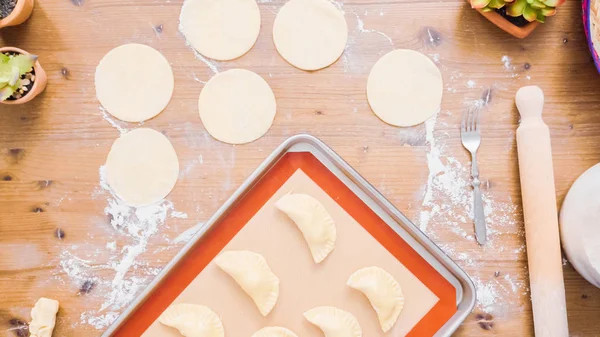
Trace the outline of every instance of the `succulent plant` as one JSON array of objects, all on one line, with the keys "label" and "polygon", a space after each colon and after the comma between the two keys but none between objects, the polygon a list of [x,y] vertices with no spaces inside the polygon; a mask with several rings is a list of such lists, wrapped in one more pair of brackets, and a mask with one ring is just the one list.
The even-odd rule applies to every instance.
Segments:
[{"label": "succulent plant", "polygon": [[486,12],[502,8],[506,5],[506,14],[513,17],[523,16],[527,21],[531,22],[536,21],[544,23],[547,16],[553,16],[556,12],[556,7],[563,3],[566,0],[471,0],[472,7]]},{"label": "succulent plant", "polygon": [[0,101],[3,101],[11,97],[21,86],[21,76],[31,71],[33,66],[37,60],[37,56],[28,54],[29,55],[19,54],[16,55],[0,53]]}]

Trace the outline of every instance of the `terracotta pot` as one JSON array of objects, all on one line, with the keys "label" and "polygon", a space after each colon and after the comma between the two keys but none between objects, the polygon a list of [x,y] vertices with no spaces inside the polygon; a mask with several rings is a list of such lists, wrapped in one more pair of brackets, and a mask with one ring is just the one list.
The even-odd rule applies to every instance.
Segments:
[{"label": "terracotta pot", "polygon": [[519,27],[513,24],[495,11],[487,12],[477,9],[478,12],[501,29],[510,34],[518,38],[525,38],[535,30],[540,23],[536,21],[530,23],[523,27]]},{"label": "terracotta pot", "polygon": [[30,16],[32,12],[34,5],[34,0],[18,0],[15,7],[9,16],[5,18],[0,20],[0,29],[4,27],[11,26],[15,26],[20,24],[26,21]]},{"label": "terracotta pot", "polygon": [[[25,103],[31,100],[44,91],[47,83],[47,76],[44,70],[40,64],[37,60],[34,65],[35,79],[34,83],[32,87],[29,92],[20,98],[15,100],[10,100],[0,101],[0,104],[12,104],[12,105]],[[29,53],[21,49],[13,47],[0,47],[0,53],[11,52],[28,55]]]}]

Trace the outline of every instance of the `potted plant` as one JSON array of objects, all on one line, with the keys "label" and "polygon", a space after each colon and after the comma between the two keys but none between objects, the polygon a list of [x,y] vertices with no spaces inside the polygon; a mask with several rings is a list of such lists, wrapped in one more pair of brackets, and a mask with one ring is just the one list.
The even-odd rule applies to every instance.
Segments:
[{"label": "potted plant", "polygon": [[20,104],[28,102],[44,90],[46,86],[47,80],[46,74],[37,60],[37,56],[31,54],[23,50],[12,47],[0,48],[0,104]]},{"label": "potted plant", "polygon": [[0,29],[4,27],[18,25],[24,22],[28,19],[32,12],[34,5],[34,0],[0,0]]},{"label": "potted plant", "polygon": [[478,11],[485,17],[500,28],[512,35],[518,38],[523,38],[527,36],[537,27],[539,23],[544,23],[547,16],[553,16],[556,12],[556,8],[566,0],[470,0],[471,6]]}]

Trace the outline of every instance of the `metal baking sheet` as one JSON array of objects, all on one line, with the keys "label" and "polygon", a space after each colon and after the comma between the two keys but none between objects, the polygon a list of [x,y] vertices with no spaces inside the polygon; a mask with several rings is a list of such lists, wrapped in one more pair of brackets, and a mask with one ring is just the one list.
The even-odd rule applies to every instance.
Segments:
[{"label": "metal baking sheet", "polygon": [[[303,320],[301,312],[318,305],[334,305],[355,313],[366,335],[395,336],[450,336],[473,308],[475,301],[474,286],[466,274],[376,190],[329,148],[313,136],[299,135],[289,139],[274,151],[167,266],[149,286],[102,336],[179,336],[175,330],[162,326],[155,321],[168,305],[179,302],[206,304],[222,316],[227,335],[249,335],[265,325],[283,325],[302,335],[319,335],[318,330]],[[280,299],[273,312],[264,319],[236,285],[210,261],[223,249],[250,249],[265,255],[272,269],[282,280]],[[291,191],[310,194],[320,200],[332,214],[338,226],[338,245],[322,265],[314,265],[298,232],[280,212],[275,211],[272,205],[280,196]],[[345,286],[345,281],[352,271],[372,264],[382,266],[396,277],[405,289],[406,305],[398,322],[390,332],[384,335],[378,327],[374,313],[363,296]]]}]

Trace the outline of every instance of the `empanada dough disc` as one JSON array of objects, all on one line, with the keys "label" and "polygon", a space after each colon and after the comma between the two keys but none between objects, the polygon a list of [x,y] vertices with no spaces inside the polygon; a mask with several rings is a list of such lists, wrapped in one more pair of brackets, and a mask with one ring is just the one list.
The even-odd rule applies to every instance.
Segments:
[{"label": "empanada dough disc", "polygon": [[347,24],[343,13],[328,0],[290,0],[280,10],[275,19],[273,29],[273,40],[279,54],[288,62],[299,69],[308,70],[317,70],[328,66],[336,61],[344,51],[348,36]]},{"label": "empanada dough disc", "polygon": [[261,137],[268,131],[272,124],[276,113],[276,104],[275,97],[269,85],[262,77],[251,71],[243,69],[232,69],[220,73],[211,78],[201,91],[198,103],[200,117],[207,131],[216,139],[229,144],[242,144],[251,142]]},{"label": "empanada dough disc", "polygon": [[240,57],[250,50],[255,43],[259,34],[261,21],[259,8],[255,0],[186,0],[182,7],[180,18],[180,29],[192,47],[202,55],[217,60],[230,60]]},{"label": "empanada dough disc", "polygon": [[600,288],[600,164],[596,164],[583,173],[574,183],[567,194],[560,211],[560,227],[562,244],[568,259],[576,270],[590,283]]},{"label": "empanada dough disc", "polygon": [[98,64],[95,75],[96,96],[104,108],[112,115],[121,120],[129,122],[141,122],[156,116],[169,104],[174,88],[174,79],[171,67],[166,58],[158,51],[146,45],[138,44],[126,44],[115,48],[107,53]]},{"label": "empanada dough disc", "polygon": [[107,182],[116,195],[131,206],[141,206],[158,202],[168,195],[176,183],[179,172],[178,158],[174,149],[169,140],[161,133],[152,129],[144,128],[138,128],[123,135],[114,142],[106,160],[106,168]]},{"label": "empanada dough disc", "polygon": [[442,98],[443,84],[441,73],[435,64],[426,56],[416,51],[404,49],[397,49],[383,56],[373,67],[368,77],[367,90],[368,101],[374,113],[385,122],[392,125],[405,127],[419,124],[430,118],[439,110]]}]

